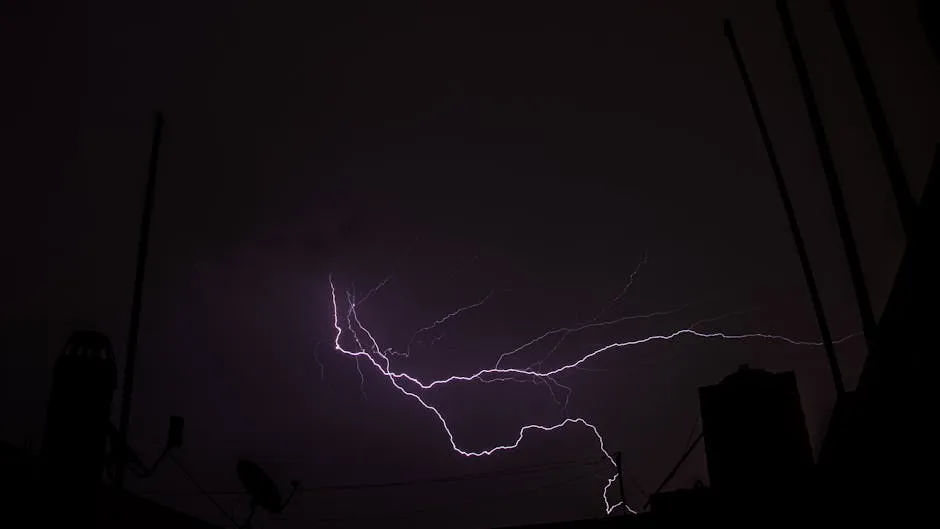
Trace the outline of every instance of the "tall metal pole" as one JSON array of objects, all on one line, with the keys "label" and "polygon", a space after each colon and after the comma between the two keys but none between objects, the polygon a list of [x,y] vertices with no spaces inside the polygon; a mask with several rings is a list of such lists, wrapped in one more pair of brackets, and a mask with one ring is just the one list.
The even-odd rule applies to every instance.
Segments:
[{"label": "tall metal pole", "polygon": [[837,394],[842,395],[845,390],[840,368],[825,315],[823,306],[811,266],[809,258],[785,181],[752,84],[736,40],[730,20],[724,20],[724,31],[730,45],[749,99],[769,160],[790,229],[797,251],[805,280],[810,296],[827,357],[833,381]]},{"label": "tall metal pole", "polygon": [[134,372],[138,343],[139,325],[149,238],[149,230],[154,200],[158,156],[163,122],[163,115],[158,111],[155,116],[153,136],[149,164],[138,246],[135,281],[133,293],[130,324],[127,341],[124,377],[122,389],[122,403],[119,427],[119,454],[114,483],[119,491],[123,487],[126,459],[126,451],[134,378]]},{"label": "tall metal pole", "polygon": [[875,135],[898,208],[902,225],[908,240],[912,237],[917,206],[909,187],[901,161],[873,80],[846,7],[844,0],[831,0],[830,5],[842,40],[849,58],[855,78],[861,92]]},{"label": "tall metal pole", "polygon": [[864,335],[870,356],[879,357],[877,327],[858,252],[845,204],[844,198],[829,144],[818,108],[808,72],[798,40],[786,0],[777,0],[777,6],[801,88],[825,177],[848,264],[851,279],[857,302]]}]

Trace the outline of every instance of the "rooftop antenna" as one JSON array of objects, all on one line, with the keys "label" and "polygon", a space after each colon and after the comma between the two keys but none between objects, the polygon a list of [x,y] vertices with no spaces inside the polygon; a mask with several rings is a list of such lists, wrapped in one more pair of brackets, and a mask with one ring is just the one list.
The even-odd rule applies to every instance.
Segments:
[{"label": "rooftop antenna", "polygon": [[880,350],[878,346],[877,327],[855,239],[849,219],[841,186],[808,71],[793,23],[787,0],[777,0],[777,7],[802,91],[803,97],[829,192],[845,253],[868,351],[871,356],[876,358],[880,357]]},{"label": "rooftop antenna", "polygon": [[[139,324],[149,238],[149,230],[154,202],[154,197],[159,149],[163,124],[163,113],[157,112],[154,119],[154,127],[149,164],[138,246],[135,280],[133,293],[130,324],[127,341],[125,366],[122,390],[122,403],[118,433],[120,441],[118,449],[123,451],[127,445],[127,441],[134,379],[134,372],[138,342]],[[119,492],[123,488],[126,460],[125,454],[121,453],[118,458],[115,476],[115,485]]]},{"label": "rooftop antenna", "polygon": [[740,72],[769,160],[797,251],[820,331],[836,392],[840,395],[845,392],[844,383],[820,296],[808,255],[786,184],[752,84],[735,37],[731,22],[725,19],[724,30]]},{"label": "rooftop antenna", "polygon": [[831,0],[830,5],[842,40],[850,61],[855,78],[860,90],[875,135],[898,208],[903,228],[908,241],[913,235],[916,212],[916,202],[912,194],[882,105],[847,9],[844,0]]},{"label": "rooftop antenna", "polygon": [[258,506],[273,514],[281,513],[291,500],[299,485],[296,480],[291,482],[292,489],[287,499],[282,501],[279,490],[269,475],[256,464],[248,460],[240,460],[237,464],[236,470],[239,478],[251,498],[251,511],[246,521],[241,527],[250,528],[251,521]]}]

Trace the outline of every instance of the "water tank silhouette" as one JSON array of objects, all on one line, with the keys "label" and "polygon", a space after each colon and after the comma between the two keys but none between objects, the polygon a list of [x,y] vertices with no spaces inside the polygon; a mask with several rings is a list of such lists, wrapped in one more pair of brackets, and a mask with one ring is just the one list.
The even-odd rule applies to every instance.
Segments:
[{"label": "water tank silhouette", "polygon": [[736,372],[726,377],[721,383],[699,389],[700,403],[710,484],[724,499],[733,503],[757,506],[785,501],[801,494],[807,485],[813,465],[813,456],[796,382],[793,372],[774,373],[749,368],[746,364]]},{"label": "water tank silhouette", "polygon": [[71,335],[55,364],[41,451],[43,486],[48,499],[55,505],[73,512],[77,520],[87,520],[84,515],[93,516],[96,489],[102,478],[113,393],[116,387],[116,368],[111,342],[104,334],[93,331],[77,331]]}]

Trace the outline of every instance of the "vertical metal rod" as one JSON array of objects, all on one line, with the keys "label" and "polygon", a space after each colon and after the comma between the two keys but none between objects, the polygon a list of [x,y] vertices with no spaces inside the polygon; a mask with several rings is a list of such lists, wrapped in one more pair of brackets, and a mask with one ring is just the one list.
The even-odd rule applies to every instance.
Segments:
[{"label": "vertical metal rod", "polygon": [[163,116],[158,111],[155,116],[153,135],[139,238],[130,323],[127,340],[124,379],[122,390],[122,403],[119,427],[119,456],[116,469],[115,484],[118,490],[123,489],[126,459],[126,451],[134,378],[134,372],[138,342],[139,325],[149,238],[149,230],[154,202],[154,197],[159,149],[163,124]]},{"label": "vertical metal rod", "polygon": [[828,188],[845,253],[866,342],[870,355],[877,357],[879,353],[877,327],[858,252],[845,204],[844,198],[827,137],[822,122],[809,75],[798,40],[786,0],[777,0],[777,5],[792,58],[798,77]]},{"label": "vertical metal rod", "polygon": [[916,207],[916,203],[908,185],[907,179],[876,88],[845,4],[844,0],[831,0],[830,5],[842,40],[849,58],[855,78],[860,90],[882,157],[900,215],[902,226],[908,239],[912,238]]},{"label": "vertical metal rod", "polygon": [[845,391],[841,371],[835,351],[823,306],[809,258],[785,181],[752,84],[735,37],[731,22],[724,20],[724,31],[730,45],[749,99],[769,160],[783,207],[786,213],[790,229],[797,251],[805,280],[810,296],[829,365],[830,371],[837,394],[841,395]]},{"label": "vertical metal rod", "polygon": [[622,452],[617,452],[615,455],[616,466],[617,466],[619,490],[621,497],[621,503],[622,515],[627,516],[629,512],[627,506],[623,481],[622,456]]}]

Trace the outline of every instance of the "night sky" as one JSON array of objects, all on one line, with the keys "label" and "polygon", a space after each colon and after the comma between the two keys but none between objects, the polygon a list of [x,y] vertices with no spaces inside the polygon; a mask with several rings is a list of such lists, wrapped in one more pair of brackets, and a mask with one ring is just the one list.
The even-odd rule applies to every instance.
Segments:
[{"label": "night sky", "polygon": [[[267,527],[363,527],[381,520],[420,527],[480,527],[603,516],[602,490],[609,475],[591,431],[577,425],[528,435],[517,450],[471,460],[454,453],[436,417],[394,389],[372,366],[334,352],[329,279],[359,297],[387,278],[357,313],[384,346],[403,351],[417,329],[492,293],[486,303],[418,336],[408,358],[392,356],[393,367],[428,380],[492,367],[499,355],[550,329],[587,321],[681,309],[673,313],[572,334],[543,365],[555,368],[605,344],[674,331],[708,318],[696,329],[738,333],[763,332],[816,342],[818,332],[786,221],[743,87],[720,26],[725,16],[733,21],[787,179],[835,337],[861,330],[848,273],[802,99],[773,2],[676,0],[486,6],[480,3],[171,2],[140,7],[124,1],[25,3],[2,7],[3,100],[0,217],[4,254],[0,278],[1,438],[16,445],[41,438],[52,365],[72,329],[94,327],[110,335],[122,367],[153,110],[166,114],[144,300],[130,441],[146,458],[160,453],[169,415],[184,415],[187,427],[178,457],[208,491],[238,491],[235,461],[247,456],[266,468],[286,493],[291,478],[308,487],[410,482],[400,487],[307,491]],[[740,364],[796,372],[813,446],[818,449],[835,396],[822,348],[759,340],[682,339],[608,351],[557,379],[573,389],[566,413],[595,423],[611,451],[622,451],[628,502],[638,508],[685,449],[698,415],[697,387],[717,382]],[[903,249],[903,231],[857,88],[826,2],[794,0],[791,7],[830,136],[876,312],[884,305]],[[848,2],[915,195],[919,197],[940,131],[940,72],[917,21],[913,0]],[[458,443],[470,451],[514,441],[523,423],[555,424],[563,417],[546,384],[476,382],[435,389],[426,395],[450,420]],[[168,462],[151,480],[130,480],[128,488],[219,524],[230,523]],[[848,388],[855,387],[865,346],[857,337],[837,346]],[[708,478],[700,449],[670,485],[678,489]],[[248,498],[223,494],[216,499],[240,520],[248,513]],[[520,368],[545,356],[552,341],[522,352],[512,365]],[[514,470],[561,461],[581,463],[524,475]],[[429,485],[421,481],[482,473],[491,475]],[[630,289],[614,303],[642,261]]]}]

